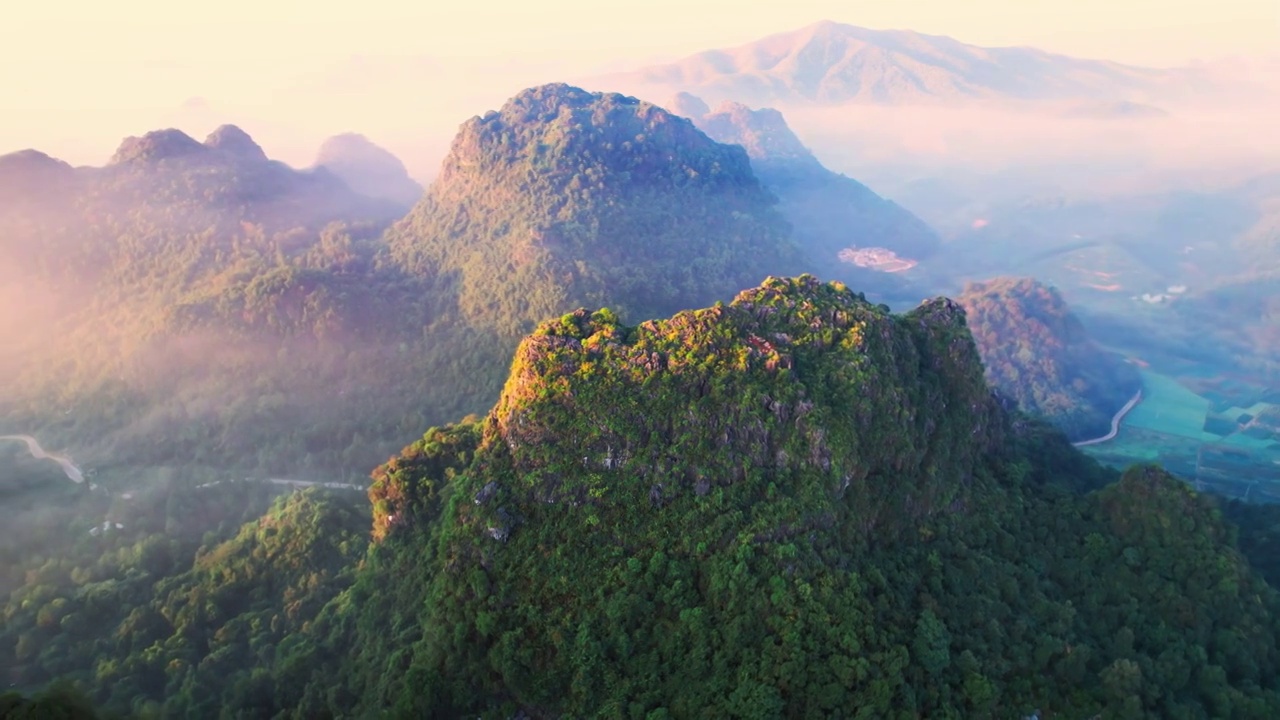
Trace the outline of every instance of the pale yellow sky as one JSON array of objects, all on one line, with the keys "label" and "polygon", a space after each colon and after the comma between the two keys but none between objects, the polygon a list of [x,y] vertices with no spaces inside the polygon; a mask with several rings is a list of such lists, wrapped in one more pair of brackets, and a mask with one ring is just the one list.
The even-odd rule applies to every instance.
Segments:
[{"label": "pale yellow sky", "polygon": [[7,9],[0,30],[0,153],[33,146],[76,163],[101,163],[122,136],[174,124],[200,137],[220,121],[236,121],[258,137],[273,155],[301,163],[326,134],[359,130],[398,148],[436,148],[456,125],[527,85],[637,66],[710,48],[736,45],[826,19],[874,28],[901,28],[946,35],[978,45],[1030,45],[1053,51],[1139,64],[1168,65],[1232,55],[1280,53],[1280,0],[861,0],[648,0],[627,4],[598,0],[362,0],[228,0],[199,4],[174,0],[42,0]]}]

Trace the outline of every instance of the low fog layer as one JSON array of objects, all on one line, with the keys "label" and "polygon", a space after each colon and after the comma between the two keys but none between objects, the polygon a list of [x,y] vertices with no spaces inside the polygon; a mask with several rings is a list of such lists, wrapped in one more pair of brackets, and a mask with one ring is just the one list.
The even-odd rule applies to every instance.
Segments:
[{"label": "low fog layer", "polygon": [[913,174],[960,167],[979,173],[1022,167],[1053,170],[1045,179],[1073,192],[1115,193],[1143,186],[1204,187],[1267,171],[1280,164],[1280,137],[1271,131],[1280,119],[1280,107],[1247,110],[1236,108],[1178,110],[1161,117],[1122,117],[1103,119],[1064,117],[1050,109],[946,109],[934,107],[782,108],[794,128],[831,167],[854,175],[867,168],[879,168],[907,179]]}]

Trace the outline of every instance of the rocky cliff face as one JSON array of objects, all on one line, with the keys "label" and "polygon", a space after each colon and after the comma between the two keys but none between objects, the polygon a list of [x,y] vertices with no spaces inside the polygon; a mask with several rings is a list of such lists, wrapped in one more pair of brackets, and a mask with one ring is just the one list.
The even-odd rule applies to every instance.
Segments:
[{"label": "rocky cliff face", "polygon": [[[795,280],[770,279],[761,287],[741,293],[730,305],[688,312],[628,329],[605,315],[581,311],[541,326],[517,351],[510,379],[485,437],[491,450],[502,448],[521,475],[556,478],[528,492],[527,502],[592,504],[593,481],[582,475],[601,471],[627,484],[609,491],[652,496],[663,503],[748,481],[749,468],[767,475],[803,475],[833,501],[847,495],[872,505],[885,500],[925,516],[955,502],[979,472],[980,457],[1003,440],[1000,417],[980,376],[980,363],[958,306],[946,300],[931,301],[903,317],[889,315],[851,291],[806,277]],[[890,523],[885,508],[865,506],[868,531]],[[673,475],[672,458],[689,463]],[[892,493],[879,486],[893,478]]]},{"label": "rocky cliff face", "polygon": [[[502,399],[481,426],[433,431],[428,445],[453,448],[469,464],[473,449],[482,466],[504,470],[460,475],[454,491],[477,500],[458,519],[479,534],[511,535],[515,518],[543,514],[549,506],[579,508],[584,517],[674,506],[689,511],[710,494],[754,497],[775,483],[807,501],[804,523],[843,521],[857,524],[868,537],[893,537],[915,520],[966,506],[969,489],[988,474],[989,457],[1008,442],[1007,418],[983,380],[981,364],[958,305],[944,298],[897,317],[842,286],[806,277],[770,280],[725,304],[628,327],[609,311],[576,311],[540,326],[518,346]],[[373,494],[377,532],[381,536],[409,509],[425,505],[399,471],[434,455],[419,447],[380,470]]]}]

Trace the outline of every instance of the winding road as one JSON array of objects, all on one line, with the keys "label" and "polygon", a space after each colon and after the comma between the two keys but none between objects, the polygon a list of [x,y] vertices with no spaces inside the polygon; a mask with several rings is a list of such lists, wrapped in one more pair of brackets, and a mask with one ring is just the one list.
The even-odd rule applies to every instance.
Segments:
[{"label": "winding road", "polygon": [[1073,443],[1074,447],[1084,447],[1109,441],[1115,438],[1117,434],[1121,423],[1124,417],[1141,401],[1142,395],[1142,390],[1139,390],[1115,415],[1112,419],[1111,424],[1111,429],[1109,433],[1101,437]]},{"label": "winding road", "polygon": [[37,459],[49,459],[58,463],[67,478],[78,484],[85,481],[83,473],[70,459],[65,456],[47,453],[34,437],[27,435],[5,435],[0,437],[0,441],[13,441],[25,443],[31,455]]},{"label": "winding road", "polygon": [[[1,435],[0,441],[23,442],[32,456],[37,459],[48,459],[58,463],[67,478],[78,484],[85,483],[84,472],[67,456],[47,452],[35,438],[29,435]],[[312,481],[278,478],[246,478],[246,481],[257,482],[266,482],[279,485],[288,485],[298,488],[316,486],[334,489],[343,489],[366,490],[366,486],[344,483]],[[216,481],[196,486],[196,489],[211,487],[228,481]]]}]

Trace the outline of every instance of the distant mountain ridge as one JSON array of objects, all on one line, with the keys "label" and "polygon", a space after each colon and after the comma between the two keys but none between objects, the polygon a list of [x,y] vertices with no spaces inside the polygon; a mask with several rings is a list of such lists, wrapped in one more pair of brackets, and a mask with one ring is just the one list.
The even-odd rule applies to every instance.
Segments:
[{"label": "distant mountain ridge", "polygon": [[[753,109],[741,103],[727,101],[720,104],[714,111],[708,110],[698,115],[687,114],[701,129],[718,142],[743,146],[754,163],[776,163],[785,162],[813,167],[821,165],[810,149],[796,136],[787,123],[782,113],[772,108]],[[673,105],[689,105],[687,98],[702,102],[685,93],[683,98],[674,99]],[[698,109],[695,105],[688,110]]]},{"label": "distant mountain ridge", "polygon": [[879,292],[899,285],[884,272],[841,261],[843,252],[863,248],[884,248],[898,255],[905,266],[930,255],[940,246],[940,238],[926,223],[895,203],[882,197],[855,179],[828,170],[791,130],[781,112],[771,108],[752,109],[742,104],[725,101],[713,112],[700,98],[682,92],[667,104],[689,116],[700,129],[717,142],[744,147],[761,182],[779,198],[779,208],[793,227],[796,242],[808,253],[812,266],[829,277],[842,279],[865,290]]},{"label": "distant mountain ridge", "polygon": [[178,129],[162,129],[123,139],[108,164],[102,167],[72,167],[32,150],[0,157],[0,193],[9,184],[30,185],[23,176],[37,165],[44,182],[60,183],[60,196],[45,197],[45,206],[53,206],[76,195],[82,212],[104,212],[114,203],[137,202],[162,213],[171,213],[176,205],[184,206],[184,216],[174,216],[172,222],[198,224],[208,219],[202,213],[233,208],[245,214],[243,219],[261,223],[271,228],[321,225],[330,221],[357,218],[391,221],[403,213],[403,208],[382,199],[357,194],[337,175],[323,168],[300,170],[270,158],[248,133],[235,125],[222,125],[211,132],[203,143]]},{"label": "distant mountain ridge", "polygon": [[716,101],[729,99],[754,105],[795,104],[839,105],[849,103],[889,105],[998,99],[1027,100],[1093,99],[1110,101],[1141,100],[1188,77],[1186,72],[1133,67],[1107,61],[1079,59],[1025,47],[988,48],[967,44],[951,38],[901,30],[873,30],[825,20],[795,31],[777,34],[739,47],[706,51],[672,63],[600,78],[600,84],[612,83],[631,92],[688,91]]}]

